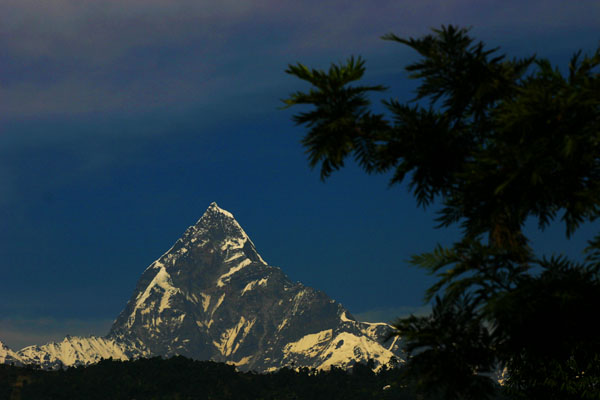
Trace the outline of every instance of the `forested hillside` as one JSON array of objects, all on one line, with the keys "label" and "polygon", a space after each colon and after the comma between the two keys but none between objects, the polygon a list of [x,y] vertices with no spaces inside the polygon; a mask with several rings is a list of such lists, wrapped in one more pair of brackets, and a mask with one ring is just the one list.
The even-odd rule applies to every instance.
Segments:
[{"label": "forested hillside", "polygon": [[206,361],[196,361],[179,356],[169,359],[156,358],[127,361],[104,360],[95,365],[54,371],[44,371],[39,369],[0,365],[0,399],[181,399],[328,399],[399,399],[411,400],[415,399],[408,387],[403,387],[399,380],[400,369],[384,369],[376,374],[367,365],[359,364],[350,372],[335,368],[327,372],[304,369],[297,371],[285,368],[271,374],[260,374],[248,372],[239,372],[231,365]]}]

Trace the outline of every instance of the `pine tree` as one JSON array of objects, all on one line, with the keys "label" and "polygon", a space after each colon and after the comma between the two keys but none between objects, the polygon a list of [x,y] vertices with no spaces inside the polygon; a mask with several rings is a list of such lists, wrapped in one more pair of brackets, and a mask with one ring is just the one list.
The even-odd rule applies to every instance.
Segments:
[{"label": "pine tree", "polygon": [[309,92],[296,92],[284,101],[286,106],[309,105],[311,110],[294,115],[294,121],[308,128],[303,140],[311,167],[319,167],[324,180],[352,157],[367,173],[391,173],[391,185],[408,180],[410,190],[422,207],[442,203],[437,219],[440,229],[459,223],[463,236],[453,246],[414,256],[411,261],[439,278],[426,294],[427,302],[435,299],[432,316],[403,318],[396,322],[396,334],[405,337],[409,374],[421,388],[436,388],[447,398],[484,398],[492,395],[493,370],[505,370],[505,390],[513,396],[531,399],[600,399],[600,330],[594,322],[600,303],[600,235],[590,241],[584,264],[557,257],[543,258],[534,254],[522,229],[527,218],[535,218],[541,230],[559,218],[564,224],[567,238],[585,222],[596,220],[600,212],[600,47],[591,55],[574,54],[565,75],[547,60],[534,57],[513,60],[473,39],[467,29],[444,25],[425,37],[404,39],[391,34],[382,38],[411,47],[422,59],[405,67],[410,77],[420,82],[415,99],[405,104],[395,100],[383,101],[392,118],[370,111],[368,93],[386,90],[384,86],[351,86],[365,73],[365,61],[358,57],[324,71],[290,64],[286,72],[312,84]]}]

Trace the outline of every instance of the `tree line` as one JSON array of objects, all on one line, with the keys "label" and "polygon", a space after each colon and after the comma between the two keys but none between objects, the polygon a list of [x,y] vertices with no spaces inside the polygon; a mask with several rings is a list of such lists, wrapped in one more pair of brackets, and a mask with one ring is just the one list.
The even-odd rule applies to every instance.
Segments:
[{"label": "tree line", "polygon": [[198,361],[179,356],[164,360],[159,357],[126,361],[108,359],[87,367],[74,367],[53,371],[46,371],[30,367],[0,365],[0,399],[44,400],[73,399],[128,399],[198,399],[223,400],[227,399],[278,400],[336,400],[367,400],[371,399],[392,400],[417,400],[414,390],[401,379],[401,368],[384,368],[374,374],[371,364],[357,364],[349,371],[336,368],[326,371],[304,368],[298,370],[286,368],[270,373],[241,372],[231,365],[209,361]]}]

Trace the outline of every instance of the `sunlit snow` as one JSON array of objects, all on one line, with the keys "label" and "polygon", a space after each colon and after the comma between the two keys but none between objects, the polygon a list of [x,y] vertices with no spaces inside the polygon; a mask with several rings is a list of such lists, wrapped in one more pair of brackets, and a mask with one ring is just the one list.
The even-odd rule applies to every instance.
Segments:
[{"label": "sunlit snow", "polygon": [[160,312],[169,307],[169,301],[174,294],[182,292],[178,288],[174,287],[171,278],[163,264],[156,262],[156,266],[160,269],[153,279],[136,301],[135,309],[139,309],[143,307],[144,303],[153,292],[161,292],[163,293],[158,311]]},{"label": "sunlit snow", "polygon": [[207,312],[209,305],[210,305],[211,297],[210,295],[204,293],[200,293],[202,298],[202,303],[203,311],[206,312]]},{"label": "sunlit snow", "polygon": [[348,332],[342,332],[335,337],[323,353],[325,361],[316,368],[326,370],[331,368],[331,366],[340,366],[347,365],[354,360],[361,362],[367,362],[370,358],[379,361],[380,365],[389,363],[394,354],[376,342],[364,336],[356,336]]},{"label": "sunlit snow", "polygon": [[225,283],[224,282],[226,279],[227,281],[229,277],[245,267],[251,264],[252,262],[251,260],[246,258],[246,259],[242,260],[239,264],[233,267],[226,273],[220,276],[217,281],[217,286],[219,287],[223,287]]},{"label": "sunlit snow", "polygon": [[[106,359],[111,358],[121,360],[125,360],[130,359],[126,353],[128,349],[122,344],[118,343],[111,339],[93,337],[67,337],[61,342],[55,342],[40,346],[30,346],[18,351],[19,355],[24,362],[31,363],[54,363],[59,362],[66,366],[80,365],[86,365],[98,362],[102,358]],[[39,359],[41,355],[44,359]]]},{"label": "sunlit snow", "polygon": [[284,353],[301,353],[304,355],[311,357],[316,357],[324,348],[324,347],[332,337],[332,329],[328,329],[317,333],[307,335],[295,342],[287,344],[284,348]]},{"label": "sunlit snow", "polygon": [[268,278],[262,278],[262,279],[249,282],[244,288],[241,293],[241,295],[243,295],[247,292],[253,289],[257,286],[261,286],[265,287],[267,284]]},{"label": "sunlit snow", "polygon": [[[249,321],[242,316],[236,326],[225,330],[221,335],[219,342],[212,342],[222,355],[227,356],[235,353],[245,338],[256,321],[256,319]],[[237,336],[241,333],[240,337]]]}]

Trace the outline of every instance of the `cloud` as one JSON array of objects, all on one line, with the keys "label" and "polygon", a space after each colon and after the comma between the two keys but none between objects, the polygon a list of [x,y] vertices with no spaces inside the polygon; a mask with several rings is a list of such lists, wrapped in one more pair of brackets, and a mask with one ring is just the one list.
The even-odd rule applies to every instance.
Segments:
[{"label": "cloud", "polygon": [[5,0],[0,3],[0,114],[2,118],[0,129],[0,181],[5,189],[0,194],[0,207],[17,201],[24,182],[11,154],[26,157],[30,147],[47,145],[69,149],[69,156],[78,162],[59,179],[66,181],[81,170],[99,169],[136,155],[138,144],[126,144],[126,140],[146,141],[173,133],[173,126],[185,119],[190,129],[204,136],[225,120],[243,125],[250,119],[270,118],[281,104],[279,100],[298,88],[299,82],[283,72],[287,64],[298,61],[323,69],[354,54],[366,56],[368,78],[376,82],[378,74],[393,76],[414,55],[401,46],[380,40],[382,34],[394,32],[402,36],[418,36],[441,24],[473,25],[477,36],[503,35],[503,39],[490,43],[503,45],[504,35],[518,36],[535,30],[549,38],[555,29],[597,27],[600,5],[597,1],[565,2],[556,0],[521,2],[450,0],[351,2],[341,0],[303,1],[280,0],[200,2],[195,0],[57,0],[42,2],[35,0]]},{"label": "cloud", "polygon": [[34,345],[41,345],[55,341],[61,341],[66,335],[81,336],[87,336],[92,335],[99,336],[103,336],[107,334],[113,321],[108,319],[66,319],[44,318],[28,319],[8,318],[0,319],[0,340],[13,350],[17,351],[27,346]]},{"label": "cloud", "polygon": [[424,306],[405,306],[386,308],[382,308],[370,310],[358,313],[352,313],[357,320],[367,322],[383,322],[392,323],[395,319],[408,316],[412,314],[419,316],[426,315],[431,312],[431,307],[428,305]]},{"label": "cloud", "polygon": [[263,85],[283,80],[285,64],[302,59],[334,61],[352,54],[372,55],[389,52],[389,45],[378,39],[383,33],[394,32],[404,36],[425,34],[432,27],[451,23],[476,26],[484,31],[500,30],[505,34],[534,27],[541,33],[558,27],[595,26],[600,8],[596,2],[535,1],[523,3],[490,1],[406,1],[350,2],[339,0],[301,2],[274,0],[243,2],[228,0],[219,2],[139,0],[59,0],[43,2],[32,0],[7,0],[0,3],[0,60],[3,70],[0,80],[4,100],[0,105],[0,114],[14,118],[60,115],[67,116],[101,112],[132,113],[190,108],[199,104],[226,103],[237,98],[246,85],[255,93],[260,93]]}]

